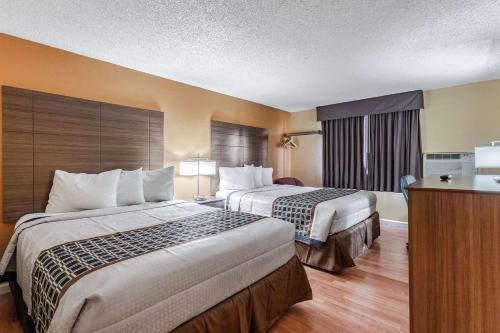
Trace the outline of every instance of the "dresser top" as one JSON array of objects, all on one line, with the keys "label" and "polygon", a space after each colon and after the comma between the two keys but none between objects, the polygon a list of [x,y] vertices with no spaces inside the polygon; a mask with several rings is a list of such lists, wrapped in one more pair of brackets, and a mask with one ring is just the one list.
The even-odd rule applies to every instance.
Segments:
[{"label": "dresser top", "polygon": [[497,183],[492,179],[497,176],[487,175],[465,176],[455,176],[449,181],[441,181],[438,175],[434,176],[429,176],[419,180],[407,188],[410,190],[432,190],[443,191],[466,192],[485,192],[500,193],[500,183]]}]

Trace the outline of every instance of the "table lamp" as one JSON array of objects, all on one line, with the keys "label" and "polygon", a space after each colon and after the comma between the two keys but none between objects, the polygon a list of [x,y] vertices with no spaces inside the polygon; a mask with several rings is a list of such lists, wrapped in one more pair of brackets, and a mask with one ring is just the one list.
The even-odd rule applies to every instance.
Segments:
[{"label": "table lamp", "polygon": [[199,154],[197,156],[192,158],[188,160],[184,160],[180,161],[179,170],[179,174],[182,176],[197,176],[197,195],[193,197],[195,201],[203,201],[207,199],[200,195],[200,176],[211,176],[216,174],[216,163],[215,161],[200,157]]}]

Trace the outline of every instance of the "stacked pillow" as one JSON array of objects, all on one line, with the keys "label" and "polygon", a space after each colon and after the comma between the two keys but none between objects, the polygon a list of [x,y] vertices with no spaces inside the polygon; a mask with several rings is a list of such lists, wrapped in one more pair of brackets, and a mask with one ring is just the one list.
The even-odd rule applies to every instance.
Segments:
[{"label": "stacked pillow", "polygon": [[259,188],[264,186],[263,183],[263,170],[262,166],[256,167],[252,165],[245,165],[244,168],[250,169],[253,174],[253,188]]},{"label": "stacked pillow", "polygon": [[273,168],[264,168],[261,166],[246,165],[243,167],[219,167],[219,190],[248,190],[265,186],[273,185]]},{"label": "stacked pillow", "polygon": [[117,190],[117,195],[116,199],[117,203],[117,206],[124,206],[129,205],[140,204],[145,202],[143,179],[143,172],[142,168],[136,170],[130,171],[121,170],[118,183]]},{"label": "stacked pillow", "polygon": [[174,167],[172,166],[170,167],[148,171],[143,171],[143,181],[144,195],[145,201],[149,202],[164,201],[172,200],[174,195],[174,191],[173,176]]},{"label": "stacked pillow", "polygon": [[161,169],[143,172],[142,168],[131,171],[127,171],[118,169],[104,172],[97,174],[71,173],[60,170],[56,170],[45,213],[64,213],[92,209],[107,208],[139,204],[152,201],[167,201],[173,199],[173,166]]},{"label": "stacked pillow", "polygon": [[262,180],[263,186],[268,186],[273,185],[273,168],[263,168],[262,171]]},{"label": "stacked pillow", "polygon": [[254,176],[252,171],[250,168],[240,167],[233,167],[235,168],[227,167],[219,167],[219,186],[220,190],[246,190],[254,188]]}]

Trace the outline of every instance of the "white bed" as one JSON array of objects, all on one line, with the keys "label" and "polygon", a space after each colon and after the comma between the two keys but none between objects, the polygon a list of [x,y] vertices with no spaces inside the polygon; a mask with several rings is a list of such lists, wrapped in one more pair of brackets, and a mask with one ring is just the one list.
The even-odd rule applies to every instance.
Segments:
[{"label": "white bed", "polygon": [[[356,193],[319,203],[315,208],[310,235],[311,238],[325,242],[329,235],[335,234],[351,227],[371,216],[376,210],[376,195],[367,191],[358,191]],[[226,190],[217,192],[215,197],[226,199],[226,207],[231,210],[251,213],[269,217],[272,215],[273,202],[279,197],[287,196],[314,191],[319,189],[312,187],[301,187],[290,185],[271,185],[249,190]]]},{"label": "white bed", "polygon": [[[266,276],[288,262],[295,254],[293,225],[273,218],[264,218],[255,222],[211,236],[146,254],[104,267],[82,277],[63,294],[52,320],[49,332],[166,332],[196,316]],[[29,311],[31,307],[32,268],[41,251],[65,242],[109,234],[153,225],[213,210],[209,207],[176,201],[159,203],[49,215],[37,213],[45,218],[31,220],[35,215],[26,216],[17,223],[16,230],[0,263],[0,276],[9,268],[17,266],[17,282],[23,291],[23,299]]]}]

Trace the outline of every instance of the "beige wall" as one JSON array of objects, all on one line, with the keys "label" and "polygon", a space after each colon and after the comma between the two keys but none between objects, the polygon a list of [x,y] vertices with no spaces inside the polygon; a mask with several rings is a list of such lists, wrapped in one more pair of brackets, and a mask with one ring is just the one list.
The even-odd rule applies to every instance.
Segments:
[{"label": "beige wall", "polygon": [[408,220],[408,209],[404,197],[401,193],[385,192],[374,192],[377,197],[377,210],[379,213],[381,218],[385,220],[405,222],[409,221]]},{"label": "beige wall", "polygon": [[475,146],[486,145],[493,140],[500,140],[500,80],[494,80],[453,87],[426,91],[424,98],[425,108],[422,114],[422,143],[424,152],[472,152]]},{"label": "beige wall", "polygon": [[[208,156],[210,147],[210,131],[209,122],[211,119],[269,128],[269,164],[274,167],[276,177],[288,176],[290,166],[288,153],[277,146],[281,135],[287,130],[290,114],[280,110],[143,73],[28,41],[0,34],[0,84],[35,90],[137,107],[163,111],[165,115],[165,165],[177,165],[179,160],[190,157],[199,152],[203,156]],[[176,198],[190,198],[195,190],[195,178],[176,176],[175,183]],[[13,225],[0,222],[0,254],[12,232]],[[202,193],[209,194],[209,178],[202,177]]]},{"label": "beige wall", "polygon": [[[493,140],[500,140],[500,79],[454,87],[425,91],[424,96],[425,108],[422,112],[422,138],[423,152],[472,152],[476,145],[486,145]],[[321,185],[322,171],[322,148],[321,137],[316,136],[298,138],[299,147],[291,153],[292,176],[301,179],[308,185],[317,186]],[[406,206],[400,193],[395,196],[390,195],[378,194],[381,216],[390,219],[406,220]],[[290,126],[290,130],[314,130],[320,128],[320,123],[316,121],[316,113],[314,109],[292,114]]]},{"label": "beige wall", "polygon": [[[303,136],[295,137],[294,141],[299,147],[291,152],[291,175],[301,180],[308,186],[322,186],[322,137],[318,135]],[[321,129],[321,123],[316,121],[316,109],[292,113],[289,128],[290,132],[308,131]]]}]

